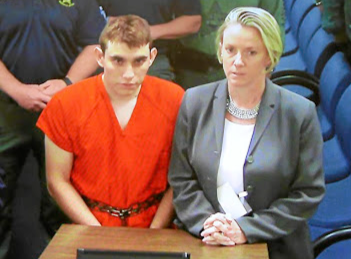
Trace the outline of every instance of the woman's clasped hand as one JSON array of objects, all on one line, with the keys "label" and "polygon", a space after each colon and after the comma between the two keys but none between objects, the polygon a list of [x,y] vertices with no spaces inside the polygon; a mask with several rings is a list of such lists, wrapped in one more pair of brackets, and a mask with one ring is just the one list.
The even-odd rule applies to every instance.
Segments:
[{"label": "woman's clasped hand", "polygon": [[235,220],[233,220],[230,214],[217,213],[210,216],[204,223],[204,230],[200,233],[203,238],[203,242],[209,245],[221,245],[232,246],[238,244],[242,244],[248,242],[245,235],[238,225]]}]

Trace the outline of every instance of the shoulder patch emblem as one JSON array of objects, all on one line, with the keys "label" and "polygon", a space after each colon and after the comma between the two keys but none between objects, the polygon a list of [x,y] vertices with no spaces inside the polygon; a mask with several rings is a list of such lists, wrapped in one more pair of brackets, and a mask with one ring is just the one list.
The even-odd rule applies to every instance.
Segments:
[{"label": "shoulder patch emblem", "polygon": [[76,4],[72,3],[72,0],[59,0],[59,3],[64,6],[67,7],[71,7],[75,5]]}]

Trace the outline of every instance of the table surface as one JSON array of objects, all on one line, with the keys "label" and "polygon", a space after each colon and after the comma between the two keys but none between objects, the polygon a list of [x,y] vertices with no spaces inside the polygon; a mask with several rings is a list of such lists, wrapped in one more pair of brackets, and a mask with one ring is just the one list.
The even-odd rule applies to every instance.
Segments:
[{"label": "table surface", "polygon": [[210,246],[206,245],[199,239],[194,237],[182,230],[166,229],[149,229],[118,227],[98,227],[63,224],[40,257],[40,259],[76,259],[76,254],[77,248],[91,248],[98,249],[121,250],[150,251],[187,252],[191,254],[191,259],[204,259],[208,258],[215,259],[224,259],[228,258],[243,259],[268,259],[267,244],[248,244],[229,247],[219,246]]}]

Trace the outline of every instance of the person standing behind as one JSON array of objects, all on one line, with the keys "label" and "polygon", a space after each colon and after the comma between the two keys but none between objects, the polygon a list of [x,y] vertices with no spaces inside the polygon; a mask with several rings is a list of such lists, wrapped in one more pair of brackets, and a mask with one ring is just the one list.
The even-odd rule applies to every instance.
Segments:
[{"label": "person standing behind", "polygon": [[322,15],[322,28],[326,30],[328,33],[332,33],[335,37],[335,40],[338,44],[340,48],[345,54],[349,62],[351,63],[351,0],[317,0],[316,5],[321,9]]},{"label": "person standing behind", "polygon": [[[0,161],[6,173],[4,179],[7,188],[4,200],[4,207],[0,212],[1,221],[0,226],[0,258],[4,258],[8,252],[11,233],[12,211],[12,203],[16,187],[16,183],[26,158],[31,150],[39,164],[42,185],[41,196],[41,220],[51,236],[60,225],[59,213],[49,198],[46,188],[44,162],[44,136],[35,126],[40,111],[44,108],[53,95],[70,84],[76,82],[93,74],[98,66],[94,57],[94,49],[98,41],[98,37],[105,23],[95,0],[32,0],[0,1]],[[35,240],[30,233],[17,233],[16,236],[31,236],[27,239]],[[22,247],[10,250],[26,250]],[[33,170],[33,178],[37,176]],[[35,258],[40,255],[36,253]]]},{"label": "person standing behind", "polygon": [[230,246],[248,243],[266,242],[268,246],[270,259],[314,259],[307,221],[313,214],[324,196],[325,189],[322,158],[323,152],[323,142],[316,110],[314,103],[274,84],[268,78],[269,73],[279,61],[283,48],[278,25],[273,16],[263,9],[252,7],[239,7],[231,11],[218,31],[217,42],[217,55],[226,75],[226,79],[188,89],[185,94],[179,113],[175,130],[169,176],[169,182],[174,191],[174,205],[177,217],[176,224],[197,237],[202,237],[205,244]]},{"label": "person standing behind", "polygon": [[39,118],[37,125],[45,134],[45,143],[47,174],[49,192],[72,221],[77,224],[104,226],[122,226],[159,228],[168,227],[173,218],[172,190],[167,187],[167,177],[174,126],[184,91],[180,86],[166,80],[146,75],[156,56],[158,50],[151,46],[152,40],[148,23],[143,19],[133,14],[110,19],[100,37],[100,46],[95,49],[97,61],[104,71],[99,75],[73,85],[54,96]]},{"label": "person standing behind", "polygon": [[151,27],[151,35],[154,41],[154,45],[158,50],[158,56],[147,74],[170,80],[174,80],[175,77],[173,69],[170,62],[170,53],[175,44],[175,39],[178,39],[187,35],[196,33],[200,29],[201,23],[201,8],[199,0],[150,0],[146,1],[142,0],[130,0],[126,1],[122,0],[98,0],[108,17],[115,17],[120,15],[133,14],[137,15],[147,20]]},{"label": "person standing behind", "polygon": [[202,24],[200,30],[197,34],[191,35],[181,39],[178,53],[175,57],[175,64],[176,82],[186,89],[194,86],[219,80],[225,77],[221,64],[219,64],[216,54],[215,38],[217,30],[228,13],[234,8],[242,6],[249,6],[263,8],[272,14],[278,22],[282,39],[284,44],[285,28],[285,13],[283,0],[238,0],[234,1],[230,0],[200,0],[202,8]]}]

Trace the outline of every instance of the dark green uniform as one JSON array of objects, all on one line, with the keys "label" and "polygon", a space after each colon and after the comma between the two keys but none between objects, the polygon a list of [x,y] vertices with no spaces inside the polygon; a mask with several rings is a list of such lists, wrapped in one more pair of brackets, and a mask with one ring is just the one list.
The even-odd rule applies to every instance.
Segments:
[{"label": "dark green uniform", "polygon": [[351,0],[322,0],[323,7],[322,18],[322,26],[326,31],[335,35],[337,42],[341,43],[341,48],[345,53],[349,60],[351,60]]}]

